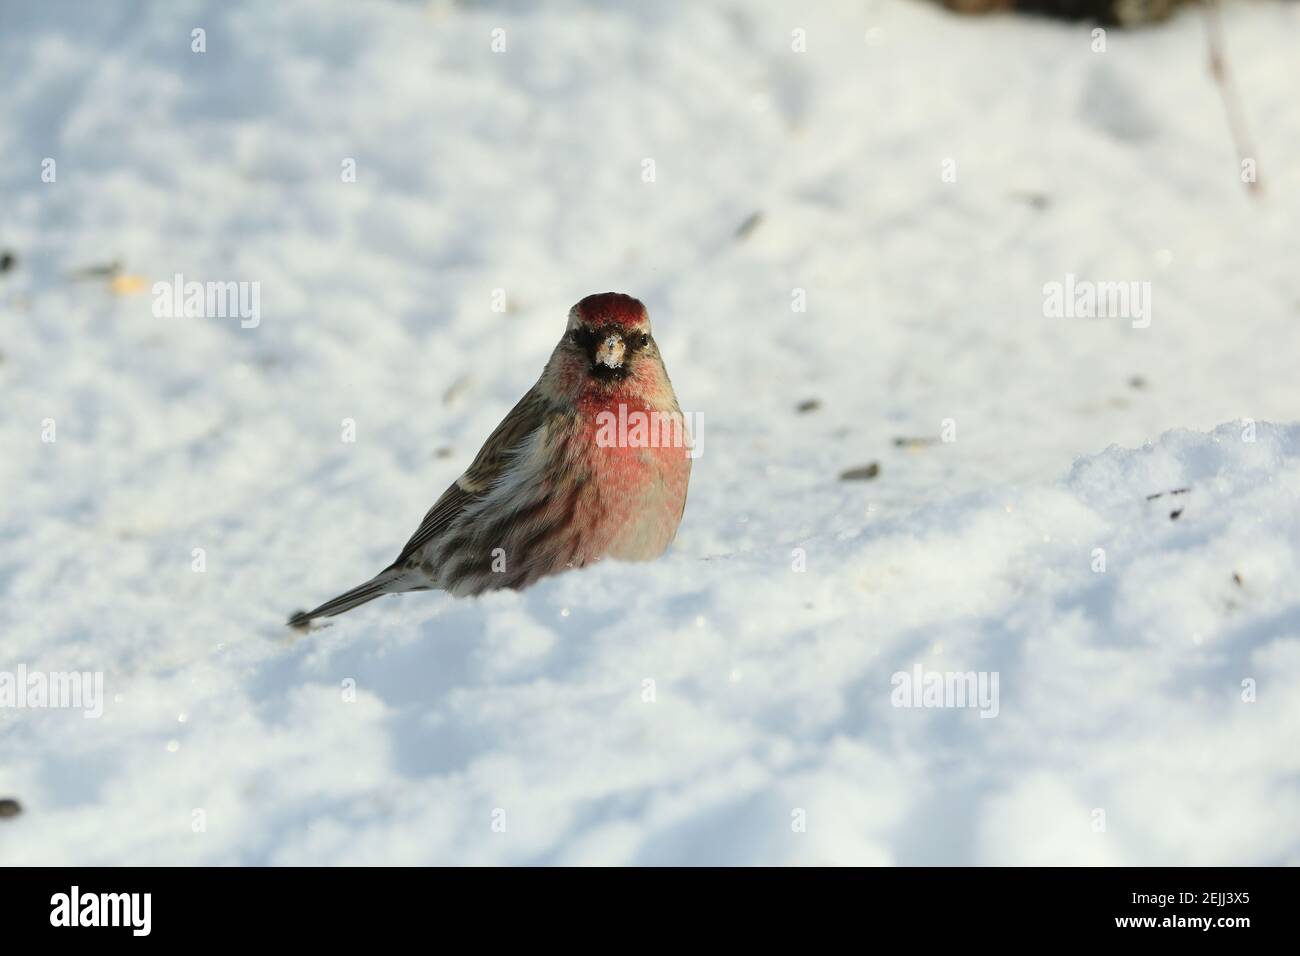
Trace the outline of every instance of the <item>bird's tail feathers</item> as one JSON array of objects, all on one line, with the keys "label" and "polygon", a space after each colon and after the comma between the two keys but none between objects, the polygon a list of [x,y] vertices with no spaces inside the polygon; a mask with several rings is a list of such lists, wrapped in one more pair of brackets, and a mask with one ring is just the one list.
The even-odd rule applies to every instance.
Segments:
[{"label": "bird's tail feathers", "polygon": [[310,611],[299,611],[292,616],[287,623],[293,627],[304,627],[316,618],[338,615],[389,593],[397,593],[407,590],[400,580],[402,573],[394,568],[388,568],[368,581],[330,600]]}]

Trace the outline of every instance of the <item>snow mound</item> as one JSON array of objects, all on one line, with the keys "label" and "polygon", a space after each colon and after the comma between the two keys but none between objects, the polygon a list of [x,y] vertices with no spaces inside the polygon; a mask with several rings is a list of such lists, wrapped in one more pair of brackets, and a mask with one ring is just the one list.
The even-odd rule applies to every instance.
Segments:
[{"label": "snow mound", "polygon": [[[190,660],[111,667],[104,716],[28,712],[8,728],[9,783],[30,810],[2,833],[10,862],[401,863],[1296,863],[1300,643],[1300,427],[1241,424],[1200,433],[1179,430],[1137,450],[1112,449],[1078,461],[1060,484],[967,494],[844,534],[808,538],[708,561],[679,552],[651,565],[604,565],[516,592],[457,602],[435,594],[386,600],[288,645],[262,639],[209,648]],[[898,705],[898,675],[919,672],[997,674],[995,708]]]}]

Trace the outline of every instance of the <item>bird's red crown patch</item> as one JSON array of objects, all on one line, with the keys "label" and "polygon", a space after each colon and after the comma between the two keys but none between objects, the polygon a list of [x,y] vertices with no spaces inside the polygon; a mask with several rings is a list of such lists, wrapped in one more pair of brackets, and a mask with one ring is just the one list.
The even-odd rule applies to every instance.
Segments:
[{"label": "bird's red crown patch", "polygon": [[646,323],[646,311],[644,306],[638,299],[624,294],[608,292],[589,295],[578,302],[578,314],[589,327],[598,328],[608,325],[614,325],[626,328],[635,328]]}]

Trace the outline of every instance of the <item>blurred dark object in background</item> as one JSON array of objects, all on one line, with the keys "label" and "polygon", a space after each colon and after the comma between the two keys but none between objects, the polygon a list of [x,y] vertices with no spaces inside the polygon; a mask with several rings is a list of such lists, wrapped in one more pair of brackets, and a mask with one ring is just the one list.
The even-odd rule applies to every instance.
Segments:
[{"label": "blurred dark object in background", "polygon": [[1092,20],[1105,25],[1130,26],[1159,22],[1168,19],[1177,8],[1190,5],[1199,0],[937,0],[947,8],[961,14],[981,14],[998,11],[1013,10],[1017,12],[1068,20]]}]

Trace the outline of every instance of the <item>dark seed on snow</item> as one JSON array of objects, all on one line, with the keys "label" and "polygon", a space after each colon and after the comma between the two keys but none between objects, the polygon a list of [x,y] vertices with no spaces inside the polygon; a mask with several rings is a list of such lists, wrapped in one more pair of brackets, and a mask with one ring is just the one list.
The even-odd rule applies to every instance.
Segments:
[{"label": "dark seed on snow", "polygon": [[752,233],[763,220],[763,215],[761,211],[755,211],[742,222],[735,232],[735,239],[742,240]]},{"label": "dark seed on snow", "polygon": [[1171,490],[1167,492],[1159,492],[1147,495],[1145,499],[1149,501],[1157,499],[1167,494],[1171,495],[1182,495],[1190,492],[1191,488],[1189,487],[1184,487]]},{"label": "dark seed on snow", "polygon": [[843,481],[866,480],[871,480],[878,476],[880,470],[878,462],[872,462],[866,465],[853,468],[843,471],[838,478]]}]

